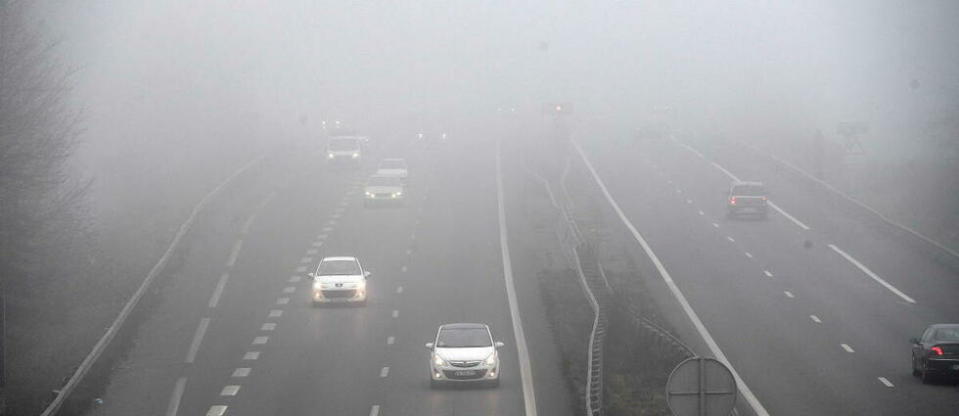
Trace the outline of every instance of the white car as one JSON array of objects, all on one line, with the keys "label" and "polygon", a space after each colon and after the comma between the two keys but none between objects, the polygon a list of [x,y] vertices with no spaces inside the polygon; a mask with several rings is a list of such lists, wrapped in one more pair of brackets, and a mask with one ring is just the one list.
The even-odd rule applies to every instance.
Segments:
[{"label": "white car", "polygon": [[343,136],[339,137],[334,137],[330,138],[327,145],[326,154],[328,162],[336,164],[350,164],[356,166],[361,164],[363,156],[363,147],[361,138],[350,136]]},{"label": "white car", "polygon": [[373,175],[368,181],[364,189],[364,206],[369,207],[375,204],[402,204],[405,199],[405,190],[401,179],[395,176],[391,176]]},{"label": "white car", "polygon": [[497,349],[503,347],[503,342],[494,342],[489,328],[486,324],[470,323],[454,323],[441,325],[438,330],[435,341],[425,345],[430,352],[430,387],[437,387],[445,383],[481,383],[490,385],[494,387],[499,385],[500,365]]},{"label": "white car", "polygon": [[365,304],[367,300],[367,280],[372,273],[363,269],[359,261],[354,257],[340,256],[342,257],[326,257],[321,260],[314,273],[310,273],[309,277],[313,282],[312,299],[314,304],[338,302],[356,302]]},{"label": "white car", "polygon": [[382,160],[377,168],[376,175],[397,177],[405,182],[408,177],[408,168],[404,159],[394,158],[388,158]]}]

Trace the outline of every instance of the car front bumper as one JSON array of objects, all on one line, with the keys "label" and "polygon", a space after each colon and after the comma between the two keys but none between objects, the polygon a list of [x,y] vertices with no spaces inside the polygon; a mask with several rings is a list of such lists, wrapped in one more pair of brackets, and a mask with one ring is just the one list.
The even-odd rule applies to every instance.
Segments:
[{"label": "car front bumper", "polygon": [[500,377],[498,364],[493,366],[479,365],[474,367],[466,368],[451,366],[442,366],[430,365],[430,371],[432,382],[453,383],[476,383],[497,381]]},{"label": "car front bumper", "polygon": [[365,289],[340,289],[336,290],[318,289],[313,289],[312,300],[315,303],[339,303],[362,302],[367,299],[367,293]]}]

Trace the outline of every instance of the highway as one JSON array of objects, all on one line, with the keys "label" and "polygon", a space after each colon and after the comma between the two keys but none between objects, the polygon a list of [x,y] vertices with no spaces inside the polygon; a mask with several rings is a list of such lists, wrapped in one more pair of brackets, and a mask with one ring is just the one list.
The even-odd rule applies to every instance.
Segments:
[{"label": "highway", "polygon": [[[101,404],[89,414],[238,415],[567,415],[573,411],[558,356],[547,325],[534,278],[542,265],[541,253],[524,238],[523,221],[510,217],[519,203],[516,180],[507,174],[498,188],[496,137],[465,140],[442,148],[420,149],[394,143],[385,146],[376,157],[406,157],[411,171],[408,199],[403,207],[363,209],[362,184],[374,165],[370,160],[360,170],[328,168],[318,147],[307,144],[297,151],[271,157],[266,165],[228,192],[200,221],[175,273],[157,288],[122,365],[112,372]],[[495,339],[506,344],[501,350],[501,387],[429,389],[427,342],[431,341],[439,324],[448,322],[480,322],[490,324]],[[356,255],[371,272],[368,306],[311,306],[308,273],[324,255]],[[511,306],[507,294],[508,275],[512,280],[516,303]],[[528,360],[525,386],[520,359]],[[517,334],[516,313],[524,330]]]},{"label": "highway", "polygon": [[[959,276],[923,254],[869,226],[867,222],[825,202],[796,179],[783,175],[750,153],[735,148],[715,146],[701,148],[673,140],[618,143],[583,136],[579,140],[596,172],[631,224],[644,236],[722,351],[769,415],[954,415],[959,407],[959,395],[953,383],[925,385],[911,375],[909,338],[918,336],[928,323],[955,322],[959,313]],[[725,219],[725,195],[733,175],[743,180],[766,181],[775,210],[771,210],[768,220]],[[645,277],[671,321],[687,340],[698,337],[653,268],[647,268]],[[741,414],[762,413],[742,400],[737,407]],[[578,175],[590,176],[582,161],[574,165]],[[633,241],[632,254],[638,258],[647,257]],[[625,224],[618,221],[609,226],[625,230]],[[597,191],[592,198],[603,198]]]}]

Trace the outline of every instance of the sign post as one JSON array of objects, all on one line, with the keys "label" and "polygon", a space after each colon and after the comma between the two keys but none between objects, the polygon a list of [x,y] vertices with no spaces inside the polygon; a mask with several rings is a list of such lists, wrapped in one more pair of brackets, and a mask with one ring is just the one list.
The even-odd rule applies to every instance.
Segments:
[{"label": "sign post", "polygon": [[672,372],[669,377],[666,390],[667,396],[667,403],[674,416],[728,416],[733,409],[737,398],[737,387],[735,379],[730,371],[724,364],[713,358],[693,357],[680,363]]}]

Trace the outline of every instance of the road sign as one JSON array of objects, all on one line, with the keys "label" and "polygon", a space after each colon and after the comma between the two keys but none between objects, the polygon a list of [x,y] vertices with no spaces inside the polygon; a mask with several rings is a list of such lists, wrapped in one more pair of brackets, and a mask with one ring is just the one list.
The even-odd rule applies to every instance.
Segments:
[{"label": "road sign", "polygon": [[681,362],[672,372],[669,377],[666,390],[667,396],[667,403],[674,416],[728,416],[734,407],[737,397],[737,387],[735,379],[729,369],[716,359],[710,358],[694,357]]}]

